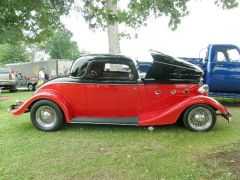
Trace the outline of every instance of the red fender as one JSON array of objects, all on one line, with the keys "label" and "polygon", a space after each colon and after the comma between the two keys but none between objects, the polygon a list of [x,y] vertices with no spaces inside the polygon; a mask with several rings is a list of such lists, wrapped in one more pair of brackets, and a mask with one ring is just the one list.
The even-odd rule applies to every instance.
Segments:
[{"label": "red fender", "polygon": [[218,110],[223,114],[228,114],[227,109],[221,105],[218,101],[207,96],[196,96],[192,97],[192,96],[176,104],[170,106],[153,112],[142,114],[140,116],[140,124],[141,126],[154,125],[158,125],[175,123],[183,111],[189,107],[195,104],[207,104],[212,106]]},{"label": "red fender", "polygon": [[60,107],[63,111],[67,122],[69,123],[70,121],[74,116],[73,109],[71,105],[67,99],[63,96],[57,92],[52,90],[42,90],[44,91],[39,91],[35,94],[18,109],[15,111],[11,113],[14,115],[20,115],[27,111],[31,105],[35,103],[37,101],[43,99],[48,99],[54,102],[60,106]]}]

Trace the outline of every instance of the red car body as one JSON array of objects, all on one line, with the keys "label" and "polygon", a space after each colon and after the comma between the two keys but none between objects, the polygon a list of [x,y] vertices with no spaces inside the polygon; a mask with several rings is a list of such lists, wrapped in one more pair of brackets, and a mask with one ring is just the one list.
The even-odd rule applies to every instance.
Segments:
[{"label": "red car body", "polygon": [[[140,126],[147,126],[169,124],[182,120],[187,128],[192,131],[207,131],[213,128],[216,121],[216,115],[215,111],[220,111],[220,114],[230,121],[231,117],[226,108],[222,106],[219,102],[207,96],[207,86],[201,84],[201,80],[203,73],[199,67],[164,54],[154,51],[151,52],[154,62],[149,69],[145,78],[139,79],[138,71],[134,61],[125,56],[119,55],[95,54],[82,56],[75,60],[72,65],[70,77],[56,78],[45,83],[36,91],[32,97],[19,108],[11,113],[14,115],[19,115],[25,112],[30,112],[32,122],[37,129],[45,131],[55,131],[59,129],[64,121],[68,123],[101,124],[133,125]],[[117,67],[117,70],[111,70]]]}]

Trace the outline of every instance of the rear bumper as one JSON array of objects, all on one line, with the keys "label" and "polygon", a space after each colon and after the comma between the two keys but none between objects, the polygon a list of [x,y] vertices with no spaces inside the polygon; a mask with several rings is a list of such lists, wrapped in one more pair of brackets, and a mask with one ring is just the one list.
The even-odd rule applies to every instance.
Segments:
[{"label": "rear bumper", "polygon": [[2,81],[0,83],[0,87],[3,87],[3,89],[16,89],[16,81],[10,81],[6,82]]},{"label": "rear bumper", "polygon": [[232,115],[229,113],[225,114],[219,114],[222,116],[226,119],[229,121],[227,122],[231,122],[232,120]]},{"label": "rear bumper", "polygon": [[1,80],[0,82],[0,86],[12,86],[17,84],[17,80]]}]

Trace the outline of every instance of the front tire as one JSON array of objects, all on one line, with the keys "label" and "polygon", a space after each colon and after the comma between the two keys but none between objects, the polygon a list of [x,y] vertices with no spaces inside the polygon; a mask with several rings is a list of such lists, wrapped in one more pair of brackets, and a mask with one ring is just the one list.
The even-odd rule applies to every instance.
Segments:
[{"label": "front tire", "polygon": [[203,132],[211,130],[214,126],[216,122],[216,114],[214,110],[210,105],[204,104],[197,104],[189,107],[185,112],[183,116],[183,122],[186,128],[190,130],[190,131],[199,132]]},{"label": "front tire", "polygon": [[45,131],[56,131],[60,129],[65,119],[64,115],[60,107],[55,103],[49,100],[41,100],[37,102],[33,105],[33,106],[30,113],[31,120],[33,124],[38,130]]}]

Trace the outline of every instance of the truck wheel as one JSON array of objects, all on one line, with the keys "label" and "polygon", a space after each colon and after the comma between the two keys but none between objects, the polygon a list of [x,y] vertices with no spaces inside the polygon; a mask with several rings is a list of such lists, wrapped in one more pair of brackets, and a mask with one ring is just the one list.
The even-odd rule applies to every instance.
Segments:
[{"label": "truck wheel", "polygon": [[197,105],[190,106],[185,112],[183,116],[183,122],[186,128],[190,130],[190,131],[199,132],[203,132],[211,130],[214,126],[216,122],[216,114],[212,107],[210,105],[204,104],[195,104]]},{"label": "truck wheel", "polygon": [[65,117],[60,107],[55,103],[49,100],[40,100],[34,104],[30,112],[30,114],[31,120],[33,124],[38,130],[45,131],[56,131],[60,129],[62,125],[65,120]]},{"label": "truck wheel", "polygon": [[31,91],[35,91],[36,87],[35,84],[29,83],[28,86],[28,90]]},{"label": "truck wheel", "polygon": [[10,93],[15,93],[19,90],[9,90]]},{"label": "truck wheel", "polygon": [[12,93],[14,93],[18,91],[17,86],[15,84],[13,87],[12,85],[9,89],[9,92]]}]

